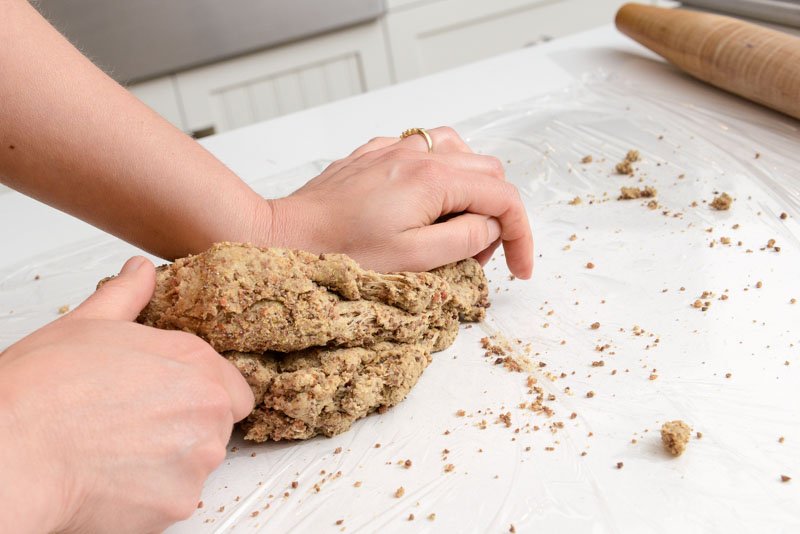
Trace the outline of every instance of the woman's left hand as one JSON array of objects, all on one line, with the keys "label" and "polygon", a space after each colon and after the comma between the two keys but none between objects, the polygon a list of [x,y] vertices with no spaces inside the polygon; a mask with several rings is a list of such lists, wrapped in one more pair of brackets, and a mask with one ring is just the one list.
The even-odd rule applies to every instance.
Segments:
[{"label": "woman's left hand", "polygon": [[473,153],[455,131],[449,128],[430,129],[435,153],[428,153],[424,138],[417,134],[401,140],[394,138],[375,138],[345,158],[333,163],[318,176],[288,197],[267,202],[261,216],[262,239],[256,234],[256,242],[320,252],[341,252],[350,255],[365,267],[380,271],[422,271],[473,256],[485,264],[499,244],[503,244],[509,269],[519,278],[530,278],[533,265],[533,240],[526,212],[516,187],[506,181],[502,164],[496,158]]}]

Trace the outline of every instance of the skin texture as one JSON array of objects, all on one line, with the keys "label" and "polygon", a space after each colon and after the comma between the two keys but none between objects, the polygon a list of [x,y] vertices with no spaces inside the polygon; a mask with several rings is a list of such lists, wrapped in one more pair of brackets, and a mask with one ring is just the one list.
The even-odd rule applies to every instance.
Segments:
[{"label": "skin texture", "polygon": [[[436,154],[427,154],[422,137],[376,138],[334,164],[288,198],[263,200],[211,154],[129,94],[86,59],[23,0],[0,0],[0,182],[169,260],[205,250],[213,243],[226,240],[309,250],[314,253],[346,253],[364,266],[379,271],[423,271],[471,256],[485,263],[501,243],[505,248],[508,265],[517,278],[529,278],[533,267],[531,230],[517,190],[505,181],[502,166],[494,157],[475,155],[451,128],[431,129]],[[200,339],[177,332],[163,333],[130,322],[153,294],[152,266],[106,285],[80,309],[29,336],[0,354],[0,490],[0,532],[79,531],[154,532],[191,513],[203,479],[220,460],[234,420],[248,412],[253,397],[239,375]]]}]

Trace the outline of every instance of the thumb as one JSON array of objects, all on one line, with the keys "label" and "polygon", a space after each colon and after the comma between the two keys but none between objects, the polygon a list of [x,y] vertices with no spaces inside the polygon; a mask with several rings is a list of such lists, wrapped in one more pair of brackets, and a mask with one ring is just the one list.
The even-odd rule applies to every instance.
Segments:
[{"label": "thumb", "polygon": [[133,321],[150,300],[154,292],[155,286],[155,271],[152,262],[141,256],[136,256],[129,259],[124,265],[118,276],[114,277],[103,284],[87,299],[66,317],[86,319],[87,318]]},{"label": "thumb", "polygon": [[406,244],[410,250],[425,252],[410,255],[420,264],[406,266],[407,270],[423,271],[474,256],[489,247],[500,238],[501,230],[499,222],[493,217],[470,213],[464,213],[445,221],[405,232],[410,240]]}]

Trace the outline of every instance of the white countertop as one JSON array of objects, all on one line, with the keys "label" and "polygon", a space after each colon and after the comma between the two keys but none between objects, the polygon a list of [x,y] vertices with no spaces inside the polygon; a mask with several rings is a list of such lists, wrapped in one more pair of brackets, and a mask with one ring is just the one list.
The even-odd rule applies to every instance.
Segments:
[{"label": "white countertop", "polygon": [[[201,510],[170,532],[420,532],[507,532],[513,523],[517,532],[798,532],[800,517],[800,304],[789,305],[790,297],[800,298],[800,180],[800,124],[705,86],[668,67],[645,50],[606,27],[203,140],[203,144],[264,195],[291,190],[316,173],[320,161],[338,158],[375,135],[394,135],[409,127],[455,124],[477,150],[498,154],[506,163],[508,178],[519,186],[533,221],[537,244],[535,278],[530,282],[510,281],[500,259],[487,266],[493,301],[486,323],[462,331],[453,347],[437,355],[407,399],[384,414],[367,417],[341,436],[294,443],[252,445],[235,437],[229,457],[207,482]],[[98,278],[113,271],[133,249],[80,222],[16,194],[0,195],[4,255],[0,260],[0,347],[52,318],[59,304],[79,302]],[[478,339],[493,332],[531,344],[535,360],[547,363],[532,373],[554,397],[552,420],[517,407],[529,399],[524,375],[509,373],[484,358]],[[679,459],[663,452],[658,434],[662,421],[681,418],[703,433]],[[659,208],[650,210],[640,201],[616,202],[620,185],[657,187]],[[636,179],[613,174],[613,165],[632,147],[643,153]],[[728,191],[737,199],[729,212],[714,212],[705,204],[719,191]],[[703,291],[713,291],[707,312],[690,307]],[[511,411],[513,427],[495,424],[498,412]],[[764,248],[769,237],[777,240],[782,251]],[[454,472],[443,473],[445,447]],[[406,458],[414,460],[411,470],[395,465]],[[578,163],[584,154],[593,154],[592,165]],[[399,485],[405,488],[404,499],[391,496]],[[556,420],[565,424],[553,433],[547,428]],[[567,202],[576,195],[584,201],[576,207]],[[549,381],[546,371],[564,377]],[[795,479],[780,483],[781,473]],[[486,418],[486,431],[475,425]]]}]

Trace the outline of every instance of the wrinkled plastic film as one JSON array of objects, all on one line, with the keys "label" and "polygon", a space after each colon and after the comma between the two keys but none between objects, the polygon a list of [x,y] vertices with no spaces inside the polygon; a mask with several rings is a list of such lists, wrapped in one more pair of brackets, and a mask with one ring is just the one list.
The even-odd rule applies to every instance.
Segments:
[{"label": "wrinkled plastic film", "polygon": [[[492,304],[485,324],[463,327],[454,347],[437,354],[406,401],[384,413],[359,421],[344,435],[295,443],[249,444],[235,434],[226,462],[208,479],[198,512],[169,532],[280,532],[342,529],[346,532],[508,532],[512,523],[517,532],[695,532],[714,531],[791,532],[800,525],[800,410],[800,304],[790,304],[791,297],[800,300],[800,138],[797,123],[690,83],[691,91],[668,91],[608,75],[593,75],[567,89],[479,116],[456,127],[476,151],[497,155],[523,196],[536,236],[536,268],[532,281],[511,280],[500,253],[488,264]],[[80,303],[99,279],[116,271],[135,249],[114,239],[97,239],[82,248],[31,259],[0,274],[0,347],[54,318],[60,305]],[[483,354],[480,338],[493,335],[506,339],[517,356],[530,346],[533,370],[514,374]],[[658,432],[662,422],[674,419],[686,420],[703,438],[693,437],[685,454],[675,459],[663,450]],[[321,162],[253,184],[260,193],[273,197],[286,194],[320,171]],[[544,391],[552,416],[530,410],[529,375]],[[657,198],[617,201],[621,186],[656,187]],[[631,148],[642,155],[633,177],[616,174],[613,169]],[[723,190],[735,199],[730,211],[715,211],[707,204]],[[781,484],[780,474],[793,475],[797,480]],[[710,302],[705,311],[692,304]]]}]

